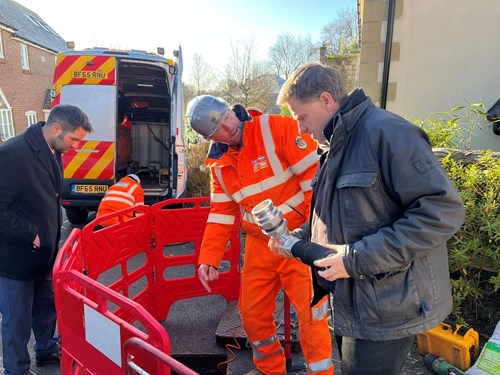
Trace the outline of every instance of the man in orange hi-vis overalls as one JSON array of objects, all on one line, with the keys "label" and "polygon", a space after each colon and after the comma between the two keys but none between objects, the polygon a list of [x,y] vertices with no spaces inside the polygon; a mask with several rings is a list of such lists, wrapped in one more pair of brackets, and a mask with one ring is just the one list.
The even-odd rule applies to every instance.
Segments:
[{"label": "man in orange hi-vis overalls", "polygon": [[245,255],[239,303],[243,326],[253,350],[253,360],[257,368],[248,374],[282,375],[286,373],[286,363],[284,351],[277,337],[274,317],[276,297],[282,286],[295,308],[298,316],[300,341],[307,368],[308,374],[333,374],[331,337],[326,317],[328,309],[326,297],[312,307],[312,288],[310,268],[295,259],[285,259],[270,251],[267,238],[253,221],[251,209],[265,199],[272,199],[283,213],[291,231],[308,221],[311,196],[311,182],[317,167],[316,143],[308,135],[300,136],[297,122],[290,118],[278,115],[264,115],[251,118],[241,106],[231,109],[223,99],[204,94],[188,102],[187,115],[191,127],[201,135],[213,141],[205,164],[211,170],[211,208],[200,251],[198,275],[205,288],[211,292],[208,282],[218,278],[218,268],[222,260],[238,210],[242,212],[242,229],[246,232]]},{"label": "man in orange hi-vis overalls", "polygon": [[[144,202],[144,191],[140,183],[140,180],[138,176],[134,174],[130,174],[118,180],[119,181],[109,188],[99,205],[96,217],[99,217],[116,212],[123,209],[143,204]],[[119,222],[119,217],[112,217],[114,218],[99,223],[103,228]],[[123,215],[123,221],[127,220],[133,217],[133,211],[129,211]]]}]

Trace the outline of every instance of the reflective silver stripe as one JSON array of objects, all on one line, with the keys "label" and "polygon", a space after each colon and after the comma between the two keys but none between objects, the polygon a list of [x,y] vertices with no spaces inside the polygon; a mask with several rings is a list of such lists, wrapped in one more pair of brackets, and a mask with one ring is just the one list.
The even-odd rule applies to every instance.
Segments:
[{"label": "reflective silver stripe", "polygon": [[118,202],[126,204],[126,205],[131,207],[135,205],[133,203],[130,199],[126,199],[118,197],[109,196],[103,198],[102,201],[114,202]]},{"label": "reflective silver stripe", "polygon": [[279,349],[267,356],[259,352],[257,348],[252,347],[252,349],[253,357],[257,360],[262,360],[268,357],[270,357],[276,355],[283,355],[284,353],[284,352],[283,348],[280,347]]},{"label": "reflective silver stripe", "polygon": [[325,318],[328,311],[328,301],[324,301],[321,305],[312,308],[312,318],[316,320],[321,320]]},{"label": "reflective silver stripe", "polygon": [[255,224],[255,222],[252,215],[249,213],[245,211],[243,214],[243,218],[242,216],[243,221],[245,221],[249,222],[253,224]]},{"label": "reflective silver stripe", "polygon": [[255,184],[247,186],[242,189],[243,196],[247,197],[259,194],[269,189],[284,183],[286,183],[293,174],[289,167],[284,171],[279,159],[276,154],[274,142],[268,120],[268,115],[264,115],[260,117],[261,129],[263,139],[267,158],[273,171],[274,176],[261,181]]},{"label": "reflective silver stripe", "polygon": [[252,342],[249,343],[253,346],[252,347],[260,348],[258,347],[266,346],[275,342],[278,340],[276,335],[272,335],[272,336],[266,339],[261,340]]},{"label": "reflective silver stripe", "polygon": [[108,192],[107,192],[106,196],[114,196],[112,195],[120,196],[128,198],[132,200],[134,200],[134,198],[132,194],[128,192],[119,191],[111,190]]},{"label": "reflective silver stripe", "polygon": [[211,202],[219,203],[224,202],[228,202],[232,201],[230,197],[227,194],[223,193],[212,193],[211,192],[210,197]]},{"label": "reflective silver stripe", "polygon": [[332,365],[331,355],[330,353],[330,357],[326,359],[319,361],[313,363],[307,364],[308,372],[312,373],[312,374],[328,370]]},{"label": "reflective silver stripe", "polygon": [[270,162],[274,175],[278,175],[283,172],[283,168],[281,163],[279,159],[276,154],[274,140],[270,129],[269,122],[269,115],[264,115],[260,117],[260,119],[262,136],[264,141],[264,144],[269,162]]},{"label": "reflective silver stripe", "polygon": [[294,208],[300,204],[304,202],[304,195],[302,191],[299,191],[298,193],[290,198],[285,202],[277,207],[284,214],[288,213],[288,212],[292,211],[292,208]]},{"label": "reflective silver stripe", "polygon": [[261,181],[261,182],[251,185],[247,186],[242,189],[242,193],[244,197],[254,196],[252,195],[260,194],[265,191],[281,184],[286,183],[293,174],[289,169],[288,169],[275,176]]},{"label": "reflective silver stripe", "polygon": [[315,150],[302,159],[294,165],[291,166],[292,171],[296,174],[299,174],[303,172],[310,167],[316,162],[318,161],[319,157],[316,151],[317,150]]},{"label": "reflective silver stripe", "polygon": [[232,197],[235,202],[239,203],[244,198],[240,190],[232,194],[229,192],[224,182],[220,168],[214,168],[215,173],[218,180],[223,190],[226,194],[227,196]]},{"label": "reflective silver stripe", "polygon": [[131,194],[137,189],[139,185],[137,184],[133,184],[132,187],[127,191]]},{"label": "reflective silver stripe", "polygon": [[208,217],[207,223],[227,224],[232,225],[234,224],[235,220],[235,216],[231,215],[215,214],[211,213]]},{"label": "reflective silver stripe", "polygon": [[311,187],[312,179],[309,180],[300,182],[300,187],[303,192],[307,192],[311,190],[312,190],[312,185]]},{"label": "reflective silver stripe", "polygon": [[258,360],[262,360],[266,358],[267,357],[273,356],[278,354],[282,355],[284,352],[282,347],[280,345],[280,348],[273,353],[267,356],[261,353],[258,349],[269,345],[274,343],[278,340],[276,335],[274,335],[269,338],[262,340],[253,342],[249,342],[252,347],[253,357]]}]

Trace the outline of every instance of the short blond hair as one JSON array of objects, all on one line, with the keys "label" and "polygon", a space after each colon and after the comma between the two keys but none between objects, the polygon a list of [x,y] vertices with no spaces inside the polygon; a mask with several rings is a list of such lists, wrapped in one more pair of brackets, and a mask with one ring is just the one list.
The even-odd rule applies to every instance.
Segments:
[{"label": "short blond hair", "polygon": [[277,100],[277,105],[286,105],[293,98],[306,102],[317,98],[323,92],[328,92],[336,102],[341,103],[348,95],[341,76],[338,71],[332,67],[319,63],[307,63],[296,69],[287,79],[280,90]]}]

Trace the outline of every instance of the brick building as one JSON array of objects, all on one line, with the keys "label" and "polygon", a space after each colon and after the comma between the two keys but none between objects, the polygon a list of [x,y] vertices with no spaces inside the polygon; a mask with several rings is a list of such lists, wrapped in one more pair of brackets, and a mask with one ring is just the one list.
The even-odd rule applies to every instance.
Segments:
[{"label": "brick building", "polygon": [[67,46],[65,41],[35,13],[16,2],[11,0],[0,0],[0,138],[7,139],[23,132],[28,126],[41,120],[45,120],[49,109],[48,104],[48,94],[51,87],[56,55]]}]

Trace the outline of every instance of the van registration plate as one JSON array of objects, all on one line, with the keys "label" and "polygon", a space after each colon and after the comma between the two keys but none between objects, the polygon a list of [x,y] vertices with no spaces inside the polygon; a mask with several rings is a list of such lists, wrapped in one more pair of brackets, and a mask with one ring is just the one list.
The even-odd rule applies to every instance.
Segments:
[{"label": "van registration plate", "polygon": [[77,184],[73,184],[72,187],[72,191],[73,193],[84,194],[94,194],[105,193],[108,189],[108,185],[95,185]]}]

